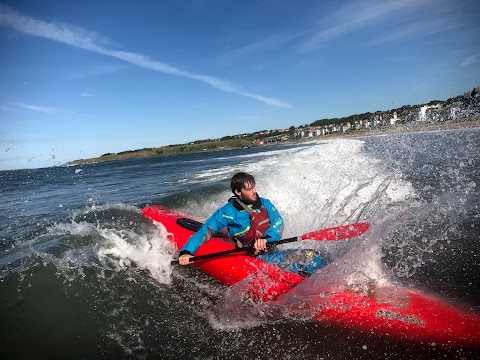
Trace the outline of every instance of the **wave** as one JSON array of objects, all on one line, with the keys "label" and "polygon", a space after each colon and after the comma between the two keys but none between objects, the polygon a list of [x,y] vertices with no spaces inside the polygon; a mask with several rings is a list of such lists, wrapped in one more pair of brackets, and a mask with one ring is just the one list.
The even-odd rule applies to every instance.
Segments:
[{"label": "wave", "polygon": [[131,267],[149,271],[152,277],[161,283],[169,284],[172,270],[170,264],[175,250],[164,227],[160,224],[153,228],[142,216],[138,207],[121,203],[111,203],[113,204],[96,205],[74,212],[70,218],[47,227],[45,232],[19,244],[11,251],[2,257],[0,266],[4,267],[1,277],[5,277],[14,272],[18,272],[40,264],[54,264],[61,273],[76,269],[80,271],[84,267],[93,267],[101,271],[108,269],[118,271]]}]

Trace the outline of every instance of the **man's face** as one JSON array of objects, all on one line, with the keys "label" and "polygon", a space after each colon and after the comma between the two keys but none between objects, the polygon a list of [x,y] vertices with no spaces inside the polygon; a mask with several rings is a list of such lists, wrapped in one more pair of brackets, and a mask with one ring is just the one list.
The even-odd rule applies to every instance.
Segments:
[{"label": "man's face", "polygon": [[237,196],[245,203],[251,204],[255,202],[257,197],[257,195],[255,185],[249,182],[245,182],[241,191],[236,191]]}]

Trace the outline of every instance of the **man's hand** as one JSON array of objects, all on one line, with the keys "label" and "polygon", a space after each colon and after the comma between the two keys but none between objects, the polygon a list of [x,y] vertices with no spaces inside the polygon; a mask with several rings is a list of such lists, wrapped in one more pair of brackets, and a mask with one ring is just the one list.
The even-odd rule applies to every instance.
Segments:
[{"label": "man's hand", "polygon": [[262,251],[267,249],[266,243],[267,245],[267,240],[264,238],[260,238],[262,239],[256,239],[254,245],[254,249],[258,251]]},{"label": "man's hand", "polygon": [[193,255],[187,254],[182,254],[178,259],[180,265],[187,265],[191,263],[189,259],[193,257]]}]

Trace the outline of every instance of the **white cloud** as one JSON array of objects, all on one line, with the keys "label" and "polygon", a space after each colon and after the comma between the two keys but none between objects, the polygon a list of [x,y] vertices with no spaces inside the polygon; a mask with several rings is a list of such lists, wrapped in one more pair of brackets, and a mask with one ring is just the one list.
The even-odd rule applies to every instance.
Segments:
[{"label": "white cloud", "polygon": [[244,46],[233,49],[223,54],[222,56],[234,58],[248,56],[255,54],[259,52],[264,52],[283,47],[299,38],[300,36],[304,35],[302,31],[298,33],[277,33],[262,38],[252,43],[250,43]]},{"label": "white cloud", "polygon": [[[380,21],[388,24],[389,20],[394,20],[407,13],[411,15],[420,14],[428,10],[427,6],[438,6],[431,0],[373,0],[371,1],[355,1],[347,3],[341,7],[336,12],[325,17],[313,30],[310,35],[301,43],[300,48],[305,52],[309,52],[314,51],[321,47],[324,43],[365,28],[370,27],[377,26]],[[431,26],[438,31],[438,27],[445,25],[442,21],[437,19]],[[423,28],[427,29],[429,25],[426,19],[424,19]],[[404,36],[406,34],[398,33],[391,36],[396,37]],[[385,31],[393,30],[391,26],[386,26]]]},{"label": "white cloud", "polygon": [[461,63],[461,67],[471,65],[480,61],[480,53],[478,53],[471,56],[470,56]]},{"label": "white cloud", "polygon": [[270,105],[286,108],[292,108],[290,104],[276,99],[246,92],[243,91],[231,83],[227,81],[211,76],[191,73],[152,59],[144,55],[131,52],[113,50],[102,44],[109,42],[94,33],[77,28],[65,25],[49,23],[22,15],[8,7],[4,5],[0,5],[0,25],[2,25],[33,36],[42,37],[79,48],[108,56],[128,62],[137,66],[168,74],[187,78],[203,82],[213,87],[225,92],[233,93],[252,98]]},{"label": "white cloud", "polygon": [[53,113],[58,111],[58,109],[40,106],[33,105],[29,104],[21,103],[16,103],[12,105],[14,105],[17,107],[33,111],[44,113]]},{"label": "white cloud", "polygon": [[89,92],[84,92],[80,93],[80,96],[85,97],[91,97],[95,96],[95,95]]},{"label": "white cloud", "polygon": [[77,78],[81,78],[93,76],[97,76],[107,74],[115,73],[121,71],[127,67],[125,64],[104,64],[100,65],[96,65],[88,67],[84,69],[79,70],[72,74],[72,77]]},{"label": "white cloud", "polygon": [[430,35],[446,31],[456,27],[456,24],[451,21],[446,21],[443,19],[435,19],[428,21],[425,19],[421,19],[408,23],[401,27],[394,27],[390,28],[383,34],[381,36],[372,42],[376,44],[385,43],[389,43],[395,41],[404,41],[416,37],[426,35]]}]

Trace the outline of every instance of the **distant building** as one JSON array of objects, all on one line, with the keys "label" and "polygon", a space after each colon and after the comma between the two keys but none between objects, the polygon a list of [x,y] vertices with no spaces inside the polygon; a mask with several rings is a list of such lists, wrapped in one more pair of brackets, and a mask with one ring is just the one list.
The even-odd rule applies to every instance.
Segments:
[{"label": "distant building", "polygon": [[456,107],[451,107],[450,110],[450,116],[451,120],[455,121],[457,120],[457,116],[459,109]]},{"label": "distant building", "polygon": [[393,116],[394,117],[390,118],[389,123],[390,121],[390,126],[395,126],[397,122],[397,121],[401,120],[397,117],[397,112],[395,111]]},{"label": "distant building", "polygon": [[[432,119],[426,119],[428,118],[426,117],[431,118],[427,116],[427,111],[430,109],[440,109],[442,105],[438,104],[436,105],[429,105],[423,106],[420,108],[419,117],[419,121],[425,122],[425,121],[430,120]],[[430,112],[431,114],[431,111]]]}]

